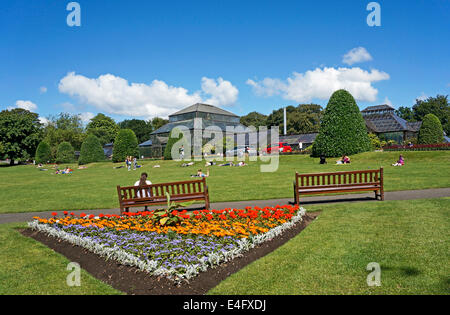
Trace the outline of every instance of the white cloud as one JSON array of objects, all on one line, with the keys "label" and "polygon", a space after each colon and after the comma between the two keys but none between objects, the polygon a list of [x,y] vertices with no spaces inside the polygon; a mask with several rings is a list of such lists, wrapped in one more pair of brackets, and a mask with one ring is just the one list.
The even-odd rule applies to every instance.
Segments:
[{"label": "white cloud", "polygon": [[35,112],[33,111],[37,110],[37,105],[34,103],[30,101],[19,100],[15,102],[15,107],[8,107],[9,111],[10,110],[14,108],[19,108],[27,110],[31,112]]},{"label": "white cloud", "polygon": [[95,117],[95,114],[90,112],[86,112],[79,114],[79,115],[83,123],[85,124],[89,123],[91,119]]},{"label": "white cloud", "polygon": [[348,65],[352,65],[356,63],[366,62],[367,61],[371,61],[372,57],[364,47],[356,47],[358,48],[354,48],[344,55],[343,58],[342,62]]},{"label": "white cloud", "polygon": [[387,97],[385,97],[384,102],[384,104],[391,106],[393,106],[393,105],[389,98]]},{"label": "white cloud", "polygon": [[48,90],[47,87],[43,86],[41,87],[40,88],[40,92],[41,94],[45,94]]},{"label": "white cloud", "polygon": [[73,72],[68,74],[60,80],[59,87],[59,91],[68,95],[78,97],[81,101],[109,114],[113,114],[140,117],[166,117],[170,114],[194,103],[203,102],[203,95],[210,95],[209,101],[216,102],[212,105],[224,106],[233,104],[236,100],[238,91],[231,83],[220,78],[216,80],[207,78],[202,78],[202,87],[203,91],[198,91],[191,93],[185,88],[170,86],[163,81],[157,80],[153,80],[150,84],[138,83],[129,83],[126,79],[110,74],[101,75],[97,78],[89,78],[82,75],[78,75]]},{"label": "white cloud", "polygon": [[235,104],[237,100],[239,92],[237,88],[230,83],[232,82],[226,81],[219,77],[217,80],[204,77],[202,79],[202,91],[207,94],[212,96],[204,102],[206,103],[219,106],[230,106]]},{"label": "white cloud", "polygon": [[262,96],[266,96],[281,95],[284,99],[299,102],[308,102],[315,98],[325,100],[329,99],[333,92],[340,89],[345,89],[349,91],[356,100],[374,102],[379,91],[371,85],[375,82],[390,79],[387,73],[374,69],[369,72],[358,67],[348,68],[318,68],[301,73],[294,72],[293,75],[285,80],[281,80],[276,78],[266,78],[259,82],[248,79],[246,83],[253,87],[255,94]]},{"label": "white cloud", "polygon": [[47,118],[43,117],[39,117],[40,123],[44,125],[45,126],[47,126],[49,123],[50,122]]}]

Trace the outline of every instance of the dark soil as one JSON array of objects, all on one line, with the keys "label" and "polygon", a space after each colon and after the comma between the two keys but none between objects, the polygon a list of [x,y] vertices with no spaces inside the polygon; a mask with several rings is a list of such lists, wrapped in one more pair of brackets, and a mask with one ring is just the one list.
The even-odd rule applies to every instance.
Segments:
[{"label": "dark soil", "polygon": [[314,212],[312,213],[307,213],[303,220],[290,229],[283,232],[283,234],[272,240],[264,243],[243,254],[243,256],[234,259],[230,262],[221,264],[215,268],[211,268],[192,279],[188,283],[184,282],[178,285],[166,278],[152,276],[134,267],[122,265],[112,260],[108,261],[101,257],[81,247],[73,245],[42,233],[29,229],[25,229],[20,232],[24,235],[30,237],[44,244],[55,251],[65,256],[71,261],[79,263],[82,268],[98,279],[108,284],[114,288],[125,293],[135,295],[202,295],[206,293],[226,278],[252,262],[268,254],[276,249],[298,234],[321,213]]}]

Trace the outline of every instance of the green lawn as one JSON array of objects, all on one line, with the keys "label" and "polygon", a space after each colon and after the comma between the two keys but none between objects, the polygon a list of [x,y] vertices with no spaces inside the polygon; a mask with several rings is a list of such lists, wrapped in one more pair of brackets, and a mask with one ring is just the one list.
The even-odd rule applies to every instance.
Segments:
[{"label": "green lawn", "polygon": [[[226,279],[208,293],[229,295],[244,294],[399,294],[450,294],[449,238],[450,220],[450,197],[440,199],[333,204],[307,207],[308,211],[322,210],[321,216],[297,236],[275,251],[253,263]],[[0,225],[0,294],[116,294],[120,293],[83,271],[81,275],[81,287],[67,287],[66,282],[68,260],[41,244],[20,234],[14,228],[25,227],[25,223]],[[372,261],[381,265],[381,287],[368,287],[366,281],[369,272],[365,268]]]},{"label": "green lawn", "polygon": [[[372,152],[352,156],[352,165],[334,165],[334,159],[330,159],[328,165],[318,165],[318,159],[295,155],[280,157],[279,169],[273,173],[260,173],[261,162],[251,162],[247,167],[210,167],[210,176],[207,180],[212,202],[267,199],[293,197],[293,183],[295,170],[304,173],[347,170],[374,169],[384,166],[385,172],[385,191],[450,187],[450,151],[436,151],[434,152],[405,152],[406,167],[395,167],[389,166],[398,159],[399,152]],[[195,174],[198,168],[205,170],[204,162],[197,162],[194,166],[183,168],[180,162],[168,161],[143,161],[143,168],[133,171],[122,169],[113,169],[113,163],[107,162],[88,165],[88,169],[78,171],[75,165],[71,166],[76,169],[72,175],[54,175],[53,171],[43,172],[32,166],[0,167],[0,213],[14,212],[108,209],[118,207],[116,185],[133,185],[138,179],[141,171],[149,172],[149,179],[154,183],[184,180],[189,180],[191,174]],[[162,167],[153,168],[157,164]]]},{"label": "green lawn", "polygon": [[[438,199],[345,204],[308,207],[308,210],[323,210],[322,214],[304,231],[277,250],[253,263],[228,278],[208,293],[229,295],[242,294],[430,294],[450,294],[450,236],[450,198]],[[370,262],[378,262],[381,268],[381,287],[368,287],[366,280],[370,272],[365,269]]]},{"label": "green lawn", "polygon": [[91,295],[100,294],[122,294],[118,291],[96,279],[82,269],[81,271],[80,282],[81,286],[68,286],[66,280],[71,272],[67,270],[69,260],[40,243],[19,233],[15,228],[25,228],[27,224],[4,224],[0,226],[0,295],[12,294],[15,295],[72,295],[87,294]]}]

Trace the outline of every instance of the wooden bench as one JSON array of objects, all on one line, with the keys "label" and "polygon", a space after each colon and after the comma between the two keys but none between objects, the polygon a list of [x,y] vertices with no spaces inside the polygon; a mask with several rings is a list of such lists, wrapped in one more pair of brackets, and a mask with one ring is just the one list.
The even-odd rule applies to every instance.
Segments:
[{"label": "wooden bench", "polygon": [[182,202],[202,200],[205,202],[205,209],[209,210],[210,203],[209,198],[208,188],[206,184],[206,179],[204,178],[198,180],[184,181],[140,186],[133,186],[125,187],[117,186],[117,190],[118,194],[121,214],[126,211],[127,213],[130,207],[145,207],[160,204],[166,204],[167,202],[166,191],[170,196],[170,201],[178,202]]},{"label": "wooden bench", "polygon": [[384,200],[383,177],[383,168],[376,170],[349,171],[328,173],[302,174],[296,172],[294,184],[294,194],[295,204],[299,205],[300,201],[300,195],[315,194],[334,193],[360,191],[374,191],[376,200],[379,196],[381,200]]}]

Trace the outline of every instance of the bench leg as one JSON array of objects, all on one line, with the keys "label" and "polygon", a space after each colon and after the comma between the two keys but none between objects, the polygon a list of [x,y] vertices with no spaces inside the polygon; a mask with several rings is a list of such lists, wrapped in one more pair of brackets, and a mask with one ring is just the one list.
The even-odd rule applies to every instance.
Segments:
[{"label": "bench leg", "polygon": [[384,192],[381,188],[379,191],[375,191],[375,197],[378,201],[378,196],[380,199],[380,201],[384,201]]}]

